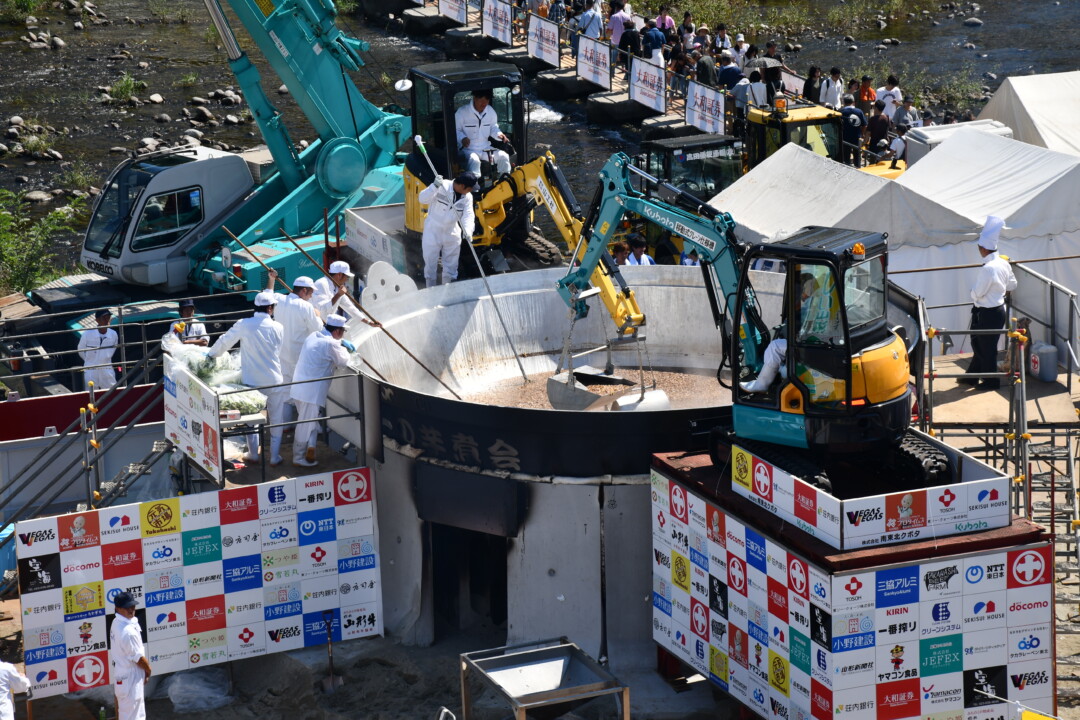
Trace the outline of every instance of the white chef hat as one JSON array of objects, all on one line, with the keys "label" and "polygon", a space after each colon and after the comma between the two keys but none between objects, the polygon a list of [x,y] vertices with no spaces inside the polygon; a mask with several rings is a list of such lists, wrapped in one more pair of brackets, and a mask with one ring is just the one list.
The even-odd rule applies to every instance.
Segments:
[{"label": "white chef hat", "polygon": [[1005,227],[1005,222],[1001,217],[991,215],[988,216],[978,239],[979,246],[990,251],[996,251],[998,246],[998,240],[1001,232]]}]

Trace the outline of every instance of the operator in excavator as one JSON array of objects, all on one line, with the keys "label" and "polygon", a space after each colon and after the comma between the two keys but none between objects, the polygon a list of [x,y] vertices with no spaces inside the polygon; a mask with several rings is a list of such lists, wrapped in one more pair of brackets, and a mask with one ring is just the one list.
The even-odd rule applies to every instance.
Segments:
[{"label": "operator in excavator", "polygon": [[424,222],[422,245],[425,284],[428,288],[436,286],[440,256],[442,261],[442,285],[454,281],[457,277],[462,238],[471,241],[475,224],[472,190],[476,183],[476,176],[467,172],[457,177],[452,183],[438,175],[430,185],[418,194],[419,203],[428,205],[428,212]]},{"label": "operator in excavator", "polygon": [[[754,380],[740,383],[740,387],[746,392],[759,393],[768,391],[776,377],[778,371],[786,377],[784,363],[789,340],[785,337],[776,337],[766,348],[761,369]],[[817,281],[812,273],[804,272],[800,274],[801,298],[799,323],[801,336],[813,331],[819,324],[827,328],[835,314],[828,306],[822,311],[815,302],[814,292]],[[786,329],[782,334],[786,335]]]},{"label": "operator in excavator", "polygon": [[500,176],[509,173],[511,169],[509,153],[492,145],[493,139],[506,144],[509,138],[499,129],[497,113],[491,105],[493,94],[490,89],[479,89],[472,92],[472,101],[458,109],[455,114],[455,123],[460,150],[460,156],[466,170],[478,178],[481,177],[481,159],[487,159],[495,166]]}]

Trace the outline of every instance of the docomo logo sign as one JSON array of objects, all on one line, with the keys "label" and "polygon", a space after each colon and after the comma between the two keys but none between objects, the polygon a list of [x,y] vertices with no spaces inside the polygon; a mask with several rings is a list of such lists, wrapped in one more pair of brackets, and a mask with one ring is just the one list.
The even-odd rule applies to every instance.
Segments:
[{"label": "docomo logo sign", "polygon": [[1025,602],[1015,602],[1009,606],[1009,612],[1017,612],[1029,610],[1045,609],[1049,607],[1049,602],[1044,600],[1045,601]]},{"label": "docomo logo sign", "polygon": [[62,572],[69,573],[99,569],[101,566],[101,562],[88,562],[90,563],[74,564],[70,564],[64,567]]}]

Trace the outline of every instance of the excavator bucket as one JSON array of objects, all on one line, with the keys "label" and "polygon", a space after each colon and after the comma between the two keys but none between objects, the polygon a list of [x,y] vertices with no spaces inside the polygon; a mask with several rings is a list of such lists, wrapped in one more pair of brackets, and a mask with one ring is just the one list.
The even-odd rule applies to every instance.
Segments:
[{"label": "excavator bucket", "polygon": [[585,410],[606,396],[592,392],[568,373],[564,371],[547,379],[547,389],[548,399],[552,407],[557,410],[567,410],[580,411]]}]

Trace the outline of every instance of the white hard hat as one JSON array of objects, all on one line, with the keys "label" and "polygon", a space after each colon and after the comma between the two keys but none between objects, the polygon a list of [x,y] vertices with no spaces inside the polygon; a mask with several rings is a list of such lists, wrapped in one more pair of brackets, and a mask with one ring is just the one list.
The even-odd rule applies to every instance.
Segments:
[{"label": "white hard hat", "polygon": [[343,273],[352,278],[354,275],[348,263],[344,261],[335,261],[330,264],[329,271],[330,274]]},{"label": "white hard hat", "polygon": [[295,279],[292,284],[292,288],[314,288],[314,282],[310,277],[306,276],[300,276]]},{"label": "white hard hat", "polygon": [[332,314],[327,317],[325,324],[328,327],[333,327],[335,328],[339,327],[344,328],[347,322],[347,318],[338,314]]},{"label": "white hard hat", "polygon": [[258,293],[255,298],[255,305],[258,307],[264,307],[276,305],[278,301],[277,293],[267,290]]}]

